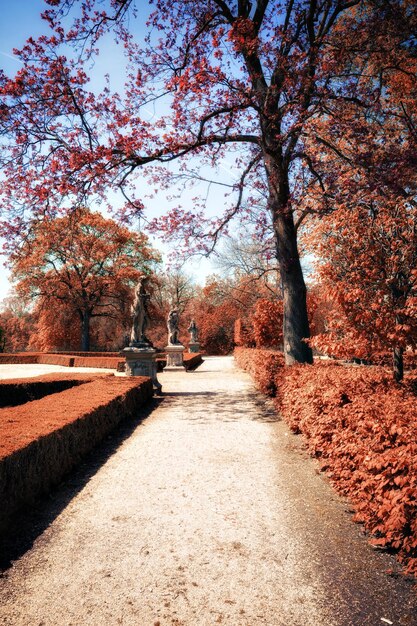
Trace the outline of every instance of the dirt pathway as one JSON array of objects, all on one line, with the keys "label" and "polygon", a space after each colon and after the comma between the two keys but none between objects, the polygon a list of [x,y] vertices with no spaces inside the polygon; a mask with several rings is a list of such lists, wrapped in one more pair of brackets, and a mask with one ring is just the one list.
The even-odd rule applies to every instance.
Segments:
[{"label": "dirt pathway", "polygon": [[54,499],[67,502],[31,547],[0,579],[0,625],[17,626],[168,626],[209,626],[219,624],[230,626],[373,626],[417,624],[417,594],[404,579],[385,575],[385,570],[393,566],[393,559],[370,548],[346,511],[348,505],[335,496],[313,463],[301,450],[300,441],[276,418],[269,405],[255,392],[248,376],[234,369],[231,357],[209,358],[194,372],[160,374],[166,396],[142,423],[131,429],[129,436],[103,461],[89,460],[91,468],[82,468],[43,507],[54,509]]}]

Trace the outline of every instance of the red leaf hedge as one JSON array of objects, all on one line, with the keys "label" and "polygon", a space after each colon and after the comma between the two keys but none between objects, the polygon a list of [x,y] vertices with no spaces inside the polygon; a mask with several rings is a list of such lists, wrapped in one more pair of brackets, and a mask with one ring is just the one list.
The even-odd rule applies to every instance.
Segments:
[{"label": "red leaf hedge", "polygon": [[104,368],[113,369],[117,370],[120,363],[125,363],[125,360],[119,356],[118,357],[86,356],[74,356],[73,359],[73,367],[85,367]]},{"label": "red leaf hedge", "polygon": [[278,372],[280,372],[284,364],[284,358],[282,353],[270,350],[254,349],[237,347],[234,352],[234,356],[238,366],[248,372],[252,377],[257,387],[265,394],[272,396],[276,395],[276,379]]},{"label": "red leaf hedge", "polygon": [[64,474],[77,464],[84,455],[89,451],[124,418],[136,415],[139,407],[150,399],[153,393],[151,380],[143,377],[115,378],[100,377],[93,381],[20,406],[0,409],[0,531],[8,526],[14,514],[24,505],[30,504],[40,493],[48,491],[51,486],[59,482]]},{"label": "red leaf hedge", "polygon": [[[373,544],[395,550],[407,573],[417,575],[417,458],[416,375],[408,375],[403,385],[394,383],[389,372],[380,367],[372,367],[318,363],[313,366],[296,366],[281,369],[276,373],[275,386],[277,391],[276,406],[293,431],[304,435],[310,452],[318,459],[338,491],[350,499],[356,511],[355,520],[361,522],[372,537]],[[237,362],[246,365],[245,369],[253,374],[260,388],[269,375],[270,353],[266,351],[242,350],[237,356]]]},{"label": "red leaf hedge", "polygon": [[71,373],[49,374],[31,378],[8,379],[0,380],[0,408],[8,406],[14,406],[23,404],[66,389],[78,385],[94,380],[98,377],[108,377],[114,375],[111,373],[90,374],[76,373]]}]

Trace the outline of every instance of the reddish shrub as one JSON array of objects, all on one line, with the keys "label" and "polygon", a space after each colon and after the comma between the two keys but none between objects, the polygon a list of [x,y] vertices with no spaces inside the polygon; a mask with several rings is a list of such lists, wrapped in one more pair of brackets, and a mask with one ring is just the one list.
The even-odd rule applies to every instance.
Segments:
[{"label": "reddish shrub", "polygon": [[120,357],[120,352],[113,352],[83,351],[66,351],[49,351],[48,354],[70,355],[80,357]]},{"label": "reddish shrub", "polygon": [[47,364],[63,366],[68,367],[72,367],[74,364],[74,357],[66,355],[48,354],[40,354],[37,358],[37,363],[42,364]]},{"label": "reddish shrub", "polygon": [[283,309],[283,303],[279,300],[273,300],[261,299],[256,302],[255,312],[252,317],[253,333],[257,348],[265,348],[278,347],[282,345]]},{"label": "reddish shrub", "polygon": [[[372,536],[372,544],[396,550],[406,573],[417,575],[417,445],[416,393],[417,389],[417,376],[409,373],[403,385],[394,383],[389,372],[380,367],[360,367],[330,363],[312,366],[304,365],[282,368],[274,352],[237,348],[235,354],[238,365],[250,373],[260,389],[268,393],[277,392],[276,406],[294,432],[301,433],[306,437],[309,450],[317,458],[339,492],[351,499],[356,511],[355,520],[361,522]],[[275,369],[275,385],[269,382]]]},{"label": "reddish shrub", "polygon": [[284,357],[282,353],[278,351],[243,348],[237,347],[234,352],[234,355],[237,365],[249,373],[252,377],[257,387],[264,393],[273,397],[276,393],[277,375],[282,370],[284,363]]},{"label": "reddish shrub", "polygon": [[192,369],[196,367],[203,361],[201,353],[184,353],[183,359],[186,370]]},{"label": "reddish shrub", "polygon": [[98,377],[106,377],[114,375],[110,373],[98,374],[83,374],[65,373],[63,374],[51,374],[30,378],[0,380],[0,407],[13,406],[19,405],[46,396],[83,383],[90,382]]},{"label": "reddish shrub", "polygon": [[407,572],[417,575],[417,469],[415,462],[417,455],[416,397],[411,390],[416,381],[411,378],[404,387],[395,383],[389,373],[378,367],[367,368],[332,364],[319,364],[314,366],[296,366],[286,369],[277,381],[278,394],[277,407],[292,429],[305,435],[310,452],[320,460],[321,465],[328,473],[335,487],[352,501],[356,511],[355,519],[364,524],[365,528],[373,537],[373,544],[397,550],[399,559],[406,567]]},{"label": "reddish shrub", "polygon": [[77,356],[73,358],[74,363],[74,367],[84,367],[105,368],[118,370],[119,363],[125,363],[124,359],[119,356],[117,357],[101,357],[91,356],[81,357]]},{"label": "reddish shrub", "polygon": [[235,319],[234,328],[234,342],[236,346],[243,347],[254,347],[255,343],[253,336],[253,329],[248,321],[241,318]]},{"label": "reddish shrub", "polygon": [[[47,364],[71,367],[84,367],[118,369],[120,363],[124,363],[124,360],[120,357],[119,353],[69,353],[27,353],[5,354],[0,354],[0,364]],[[76,356],[80,354],[84,356]]]},{"label": "reddish shrub", "polygon": [[38,360],[39,353],[4,353],[0,355],[0,364],[37,364]]}]

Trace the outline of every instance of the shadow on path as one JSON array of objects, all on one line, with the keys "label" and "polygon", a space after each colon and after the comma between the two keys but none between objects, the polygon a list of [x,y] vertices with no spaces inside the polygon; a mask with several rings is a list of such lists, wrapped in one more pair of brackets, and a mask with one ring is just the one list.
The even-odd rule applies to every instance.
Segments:
[{"label": "shadow on path", "polygon": [[187,401],[187,408],[181,419],[194,422],[211,423],[215,421],[228,422],[235,422],[243,419],[269,423],[273,423],[282,421],[274,406],[273,401],[255,391],[241,392],[238,403],[235,396],[221,390],[217,392],[209,391],[191,391],[167,392],[163,394],[168,403],[183,398]]}]

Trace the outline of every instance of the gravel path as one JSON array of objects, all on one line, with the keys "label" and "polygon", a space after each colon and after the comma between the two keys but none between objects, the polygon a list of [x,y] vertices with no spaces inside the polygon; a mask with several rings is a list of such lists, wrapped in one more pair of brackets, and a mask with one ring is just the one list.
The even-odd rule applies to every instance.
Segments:
[{"label": "gravel path", "polygon": [[417,624],[417,595],[410,583],[397,576],[387,576],[386,569],[395,566],[392,558],[371,548],[351,520],[347,504],[336,496],[301,447],[301,442],[276,417],[267,401],[256,393],[248,376],[236,370],[230,357],[210,358],[194,372],[159,374],[166,397],[154,401],[154,410],[140,423],[93,455],[52,497],[42,503],[36,522],[41,530],[30,547],[0,579],[0,624],[10,626],[208,626],[222,624],[229,626],[372,626]]}]

